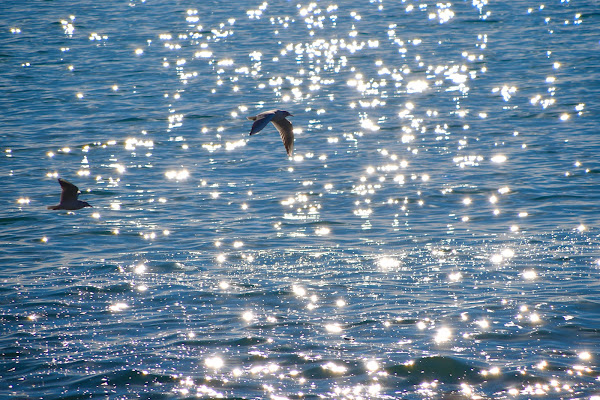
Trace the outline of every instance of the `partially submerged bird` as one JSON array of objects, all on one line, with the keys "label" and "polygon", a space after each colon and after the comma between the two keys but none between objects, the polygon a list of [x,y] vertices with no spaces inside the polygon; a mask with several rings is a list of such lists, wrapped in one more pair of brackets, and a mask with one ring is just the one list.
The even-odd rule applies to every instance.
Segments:
[{"label": "partially submerged bird", "polygon": [[86,207],[92,207],[88,202],[78,200],[79,191],[78,187],[71,183],[58,177],[58,181],[62,187],[62,191],[59,204],[54,206],[49,206],[46,208],[53,210],[58,210],[62,209],[67,210],[77,210]]},{"label": "partially submerged bird", "polygon": [[258,133],[270,122],[274,125],[279,132],[288,155],[288,156],[292,156],[294,137],[292,124],[285,118],[288,116],[294,116],[287,111],[281,110],[270,110],[251,117],[246,117],[250,120],[255,121],[252,126],[250,134],[251,135]]}]

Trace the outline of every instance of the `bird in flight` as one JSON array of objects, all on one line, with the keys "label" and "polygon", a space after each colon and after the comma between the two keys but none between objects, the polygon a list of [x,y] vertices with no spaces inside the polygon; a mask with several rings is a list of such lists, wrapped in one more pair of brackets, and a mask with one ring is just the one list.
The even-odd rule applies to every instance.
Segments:
[{"label": "bird in flight", "polygon": [[49,206],[46,208],[53,210],[77,210],[86,207],[92,207],[88,202],[78,200],[79,191],[78,187],[71,183],[58,177],[58,181],[61,186],[62,190],[59,204],[54,206]]},{"label": "bird in flight", "polygon": [[287,111],[281,110],[270,110],[251,117],[246,117],[250,120],[254,121],[250,133],[252,135],[260,132],[270,121],[276,128],[280,134],[288,156],[292,156],[294,137],[292,124],[285,118],[288,116],[294,116]]}]

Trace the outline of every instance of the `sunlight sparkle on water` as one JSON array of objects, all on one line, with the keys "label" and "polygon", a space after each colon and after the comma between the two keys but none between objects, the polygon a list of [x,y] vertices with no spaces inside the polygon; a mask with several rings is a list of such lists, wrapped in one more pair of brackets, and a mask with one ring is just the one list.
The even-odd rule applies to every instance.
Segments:
[{"label": "sunlight sparkle on water", "polygon": [[591,360],[592,357],[590,353],[586,351],[583,351],[578,354],[578,358],[586,361]]},{"label": "sunlight sparkle on water", "polygon": [[425,91],[428,87],[429,85],[427,81],[423,80],[415,80],[407,83],[406,87],[407,91],[407,93],[411,94],[412,93],[421,93]]},{"label": "sunlight sparkle on water", "polygon": [[167,179],[172,180],[182,181],[187,179],[190,175],[188,170],[186,169],[181,169],[179,170],[169,170],[165,172],[165,175]]},{"label": "sunlight sparkle on water", "polygon": [[363,118],[361,121],[361,127],[364,129],[372,131],[378,131],[380,128],[376,123],[371,120],[367,118]]},{"label": "sunlight sparkle on water", "polygon": [[217,356],[213,356],[205,359],[205,364],[208,368],[213,369],[219,369],[223,367],[225,363],[224,362],[222,358]]},{"label": "sunlight sparkle on water", "polygon": [[396,269],[401,265],[400,261],[394,258],[390,257],[381,257],[377,262],[378,266],[382,269],[385,270]]},{"label": "sunlight sparkle on water", "polygon": [[147,271],[146,270],[147,268],[145,264],[140,264],[136,266],[135,265],[134,272],[137,274],[142,274]]},{"label": "sunlight sparkle on water", "polygon": [[251,322],[255,317],[252,311],[247,311],[242,314],[242,319],[247,322]]},{"label": "sunlight sparkle on water", "polygon": [[154,232],[148,233],[144,233],[140,232],[140,235],[146,240],[154,240],[156,237],[156,233]]},{"label": "sunlight sparkle on water", "polygon": [[501,254],[494,254],[491,258],[491,262],[497,264],[502,262],[504,258]]},{"label": "sunlight sparkle on water", "polygon": [[523,278],[526,280],[533,280],[537,278],[537,272],[534,270],[530,269],[523,272]]},{"label": "sunlight sparkle on water", "polygon": [[331,361],[321,366],[323,369],[328,370],[334,373],[344,374],[347,370],[347,367],[335,363]]},{"label": "sunlight sparkle on water", "polygon": [[439,329],[438,330],[433,340],[437,343],[441,343],[448,342],[452,337],[452,332],[449,328],[443,327]]},{"label": "sunlight sparkle on water", "polygon": [[109,310],[113,312],[119,312],[129,308],[129,305],[126,303],[122,302],[118,302],[109,306]]},{"label": "sunlight sparkle on water", "polygon": [[316,229],[315,230],[315,234],[319,236],[325,236],[329,234],[330,233],[330,229],[326,227],[320,227]]},{"label": "sunlight sparkle on water", "polygon": [[494,163],[504,163],[507,159],[508,158],[504,155],[496,155],[491,158],[491,161]]},{"label": "sunlight sparkle on water", "polygon": [[508,248],[501,250],[501,255],[505,258],[509,258],[514,257],[515,254],[513,250]]},{"label": "sunlight sparkle on water", "polygon": [[343,329],[341,325],[337,323],[333,323],[329,324],[326,324],[325,327],[326,331],[332,333],[339,333],[343,331]]},{"label": "sunlight sparkle on water", "polygon": [[457,282],[461,280],[462,278],[462,274],[459,272],[455,272],[448,275],[448,278],[450,282]]},{"label": "sunlight sparkle on water", "polygon": [[486,329],[490,327],[489,321],[485,319],[480,320],[476,321],[475,320],[475,324],[477,324],[480,328],[485,329]]},{"label": "sunlight sparkle on water", "polygon": [[223,290],[226,290],[230,288],[230,284],[226,281],[223,281],[219,282],[219,288]]},{"label": "sunlight sparkle on water", "polygon": [[292,287],[292,291],[295,295],[299,297],[303,297],[307,295],[306,289],[301,286],[297,285],[293,285]]},{"label": "sunlight sparkle on water", "polygon": [[373,372],[377,371],[379,368],[379,363],[375,360],[370,360],[368,361],[367,361],[365,366],[368,371]]}]

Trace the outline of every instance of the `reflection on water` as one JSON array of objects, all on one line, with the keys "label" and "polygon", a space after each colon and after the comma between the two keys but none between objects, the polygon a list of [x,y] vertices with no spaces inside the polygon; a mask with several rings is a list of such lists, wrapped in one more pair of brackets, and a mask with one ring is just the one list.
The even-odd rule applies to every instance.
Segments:
[{"label": "reflection on water", "polygon": [[[21,4],[8,8],[2,56],[8,83],[2,105],[5,215],[0,220],[5,251],[2,312],[5,396],[48,398],[78,397],[329,398],[595,398],[598,373],[598,295],[597,146],[594,97],[598,73],[590,53],[598,18],[593,3],[558,1],[543,4],[471,2],[455,3],[394,2],[375,0],[363,3],[273,2],[182,5],[141,1],[46,6]],[[249,141],[246,117],[276,107],[294,113],[295,156],[283,157],[276,133]],[[74,181],[95,207],[90,211],[45,213],[45,206],[55,201],[57,176]]]}]

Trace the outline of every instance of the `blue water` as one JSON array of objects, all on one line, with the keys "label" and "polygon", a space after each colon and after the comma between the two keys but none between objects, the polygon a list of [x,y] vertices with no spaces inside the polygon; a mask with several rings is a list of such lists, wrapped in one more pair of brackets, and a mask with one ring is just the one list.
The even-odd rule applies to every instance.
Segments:
[{"label": "blue water", "polygon": [[[517,399],[600,399],[600,159],[600,105],[600,14],[595,1],[425,2],[383,0],[328,2],[167,1],[157,0],[54,2],[38,0],[1,4],[0,41],[1,176],[0,397],[30,399],[146,398]],[[273,125],[251,138],[249,115],[275,108],[291,111],[296,136],[294,157],[289,158]],[[48,211],[59,199],[58,177],[72,181],[94,207],[73,211]]]}]

